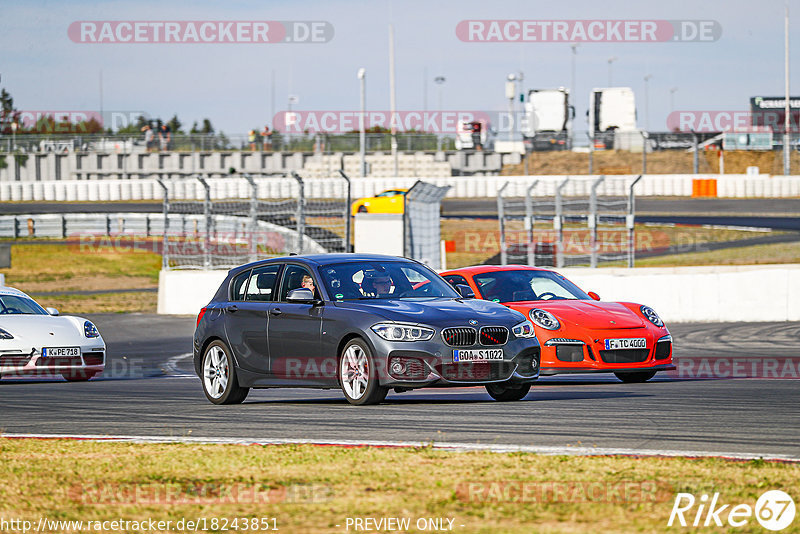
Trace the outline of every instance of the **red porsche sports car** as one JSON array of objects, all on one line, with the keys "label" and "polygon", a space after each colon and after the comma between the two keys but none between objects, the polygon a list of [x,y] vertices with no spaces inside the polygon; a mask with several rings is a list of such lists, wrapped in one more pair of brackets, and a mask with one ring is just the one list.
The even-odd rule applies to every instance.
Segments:
[{"label": "red porsche sports car", "polygon": [[[675,369],[672,360],[672,338],[664,323],[652,308],[634,303],[602,302],[596,293],[586,293],[560,274],[550,270],[526,266],[489,266],[483,265],[450,270],[440,274],[454,286],[467,285],[478,298],[498,302],[523,313],[534,325],[541,347],[540,376],[567,373],[613,372],[623,382],[644,382],[653,377],[656,372]],[[457,288],[463,294],[468,294],[465,288]]]}]

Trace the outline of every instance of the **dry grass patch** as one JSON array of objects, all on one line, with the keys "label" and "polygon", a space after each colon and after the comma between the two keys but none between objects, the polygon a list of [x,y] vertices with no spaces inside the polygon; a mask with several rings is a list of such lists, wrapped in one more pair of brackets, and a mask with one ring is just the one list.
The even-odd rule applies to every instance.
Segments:
[{"label": "dry grass patch", "polygon": [[[759,461],[734,462],[715,459],[575,457],[556,457],[531,454],[451,453],[429,449],[346,448],[309,446],[167,445],[0,439],[0,516],[36,520],[43,515],[51,519],[104,520],[121,518],[126,520],[198,518],[275,517],[281,532],[343,532],[347,517],[451,518],[457,532],[659,532],[665,530],[676,492],[720,492],[723,502],[753,504],[766,489],[780,489],[797,496],[800,489],[799,466]],[[563,488],[561,492],[528,493],[520,503],[521,494],[512,490],[523,486],[537,488]],[[797,523],[783,532],[798,532]],[[493,493],[491,488],[513,488]],[[630,488],[620,494],[615,488]]]}]

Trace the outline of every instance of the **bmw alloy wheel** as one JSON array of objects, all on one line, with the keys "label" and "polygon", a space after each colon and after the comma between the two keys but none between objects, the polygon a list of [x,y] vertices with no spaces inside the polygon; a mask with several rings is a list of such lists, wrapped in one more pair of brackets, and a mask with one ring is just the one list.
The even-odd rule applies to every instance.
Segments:
[{"label": "bmw alloy wheel", "polygon": [[208,399],[215,404],[237,404],[242,402],[249,392],[249,388],[244,388],[239,386],[232,359],[226,346],[220,341],[214,341],[208,347],[203,357],[202,376],[204,391]]},{"label": "bmw alloy wheel", "polygon": [[344,394],[348,401],[352,404],[358,405],[375,404],[381,402],[386,396],[388,389],[379,385],[378,374],[375,370],[369,348],[361,339],[354,339],[347,344],[342,353],[339,366],[339,377]]}]

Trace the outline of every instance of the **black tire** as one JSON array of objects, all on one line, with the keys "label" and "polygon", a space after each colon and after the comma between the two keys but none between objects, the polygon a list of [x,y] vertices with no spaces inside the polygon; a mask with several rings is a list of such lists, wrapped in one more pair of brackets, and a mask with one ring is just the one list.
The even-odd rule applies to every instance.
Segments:
[{"label": "black tire", "polygon": [[74,371],[70,371],[62,372],[61,374],[64,379],[69,382],[84,382],[89,380],[95,376],[96,372],[93,371],[89,372],[81,370],[76,370]]},{"label": "black tire", "polygon": [[503,402],[522,400],[529,392],[532,384],[509,385],[508,383],[499,383],[497,384],[488,384],[485,386],[488,393],[493,399]]},{"label": "black tire", "polygon": [[363,205],[362,205],[358,207],[357,212],[360,213],[368,213],[368,212],[367,208]]},{"label": "black tire", "polygon": [[[369,347],[363,339],[357,338],[347,343],[340,354],[337,370],[337,375],[345,397],[350,404],[357,405],[367,405],[378,404],[384,400],[388,392],[388,388],[380,386],[379,374]],[[365,386],[362,380],[358,380],[358,375],[352,375],[357,369],[361,375],[367,381]]]},{"label": "black tire", "polygon": [[201,363],[201,380],[204,392],[208,400],[216,405],[238,404],[243,402],[249,393],[249,388],[239,386],[234,362],[229,349],[222,341],[216,340],[209,344],[204,353]]},{"label": "black tire", "polygon": [[656,375],[657,371],[642,371],[640,372],[614,372],[615,376],[620,380],[625,383],[642,383],[648,381]]}]

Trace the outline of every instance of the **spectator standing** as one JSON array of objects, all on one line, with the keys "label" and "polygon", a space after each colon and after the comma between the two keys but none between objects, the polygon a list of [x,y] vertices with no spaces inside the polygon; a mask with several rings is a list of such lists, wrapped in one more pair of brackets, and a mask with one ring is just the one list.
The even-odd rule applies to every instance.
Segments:
[{"label": "spectator standing", "polygon": [[144,139],[147,152],[151,152],[154,150],[155,146],[154,132],[150,125],[146,125],[141,129],[144,133]]},{"label": "spectator standing", "polygon": [[268,125],[265,125],[263,131],[261,132],[262,138],[262,151],[272,151],[272,143],[271,139],[272,137],[272,133]]},{"label": "spectator standing", "polygon": [[256,151],[256,143],[257,135],[255,130],[251,128],[248,135],[248,139],[251,151]]},{"label": "spectator standing", "polygon": [[171,130],[167,124],[162,124],[159,132],[160,148],[161,151],[166,151],[170,148],[171,136]]}]

